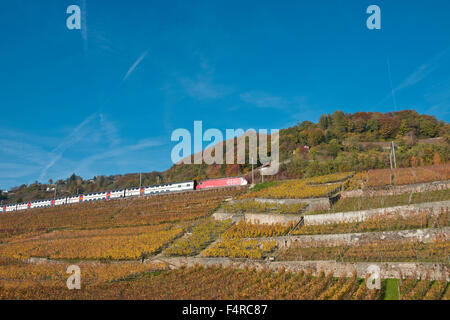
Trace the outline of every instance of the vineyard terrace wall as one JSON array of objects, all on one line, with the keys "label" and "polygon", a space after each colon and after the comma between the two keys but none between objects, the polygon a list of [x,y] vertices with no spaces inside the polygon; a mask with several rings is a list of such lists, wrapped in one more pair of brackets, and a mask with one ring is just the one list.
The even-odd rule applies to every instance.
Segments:
[{"label": "vineyard terrace wall", "polygon": [[324,214],[308,215],[304,216],[304,225],[317,225],[327,223],[334,223],[353,222],[362,221],[369,217],[384,214],[401,214],[405,212],[423,210],[429,210],[435,213],[439,213],[442,208],[447,208],[450,206],[450,202],[449,200],[443,201],[423,203],[408,205],[389,207],[357,211],[343,212]]},{"label": "vineyard terrace wall", "polygon": [[183,257],[172,257],[168,258],[160,258],[147,261],[154,262],[163,264],[167,264],[170,269],[174,269],[182,267],[189,267],[199,265],[206,267],[211,266],[216,266],[240,268],[254,268],[258,270],[267,269],[274,271],[284,270],[294,272],[311,270],[316,277],[323,270],[326,274],[332,272],[335,277],[349,277],[356,271],[358,277],[363,278],[369,274],[368,269],[370,265],[375,265],[380,268],[381,278],[411,278],[435,280],[443,280],[450,281],[449,272],[449,268],[443,264],[429,263],[395,263],[389,262],[381,263],[357,262],[353,263],[347,262],[323,261],[255,261],[243,259],[217,258]]},{"label": "vineyard terrace wall", "polygon": [[448,238],[450,234],[450,227],[443,228],[420,229],[412,230],[405,230],[376,232],[356,233],[336,234],[312,235],[267,237],[257,238],[262,241],[269,240],[277,241],[279,248],[284,248],[292,246],[306,247],[325,246],[359,245],[373,242],[379,240],[393,241],[404,240],[417,240],[421,242],[430,242],[439,239]]},{"label": "vineyard terrace wall", "polygon": [[[245,202],[250,201],[255,201],[261,203],[273,204],[284,205],[290,205],[301,204],[303,203],[307,205],[304,211],[310,211],[327,210],[331,208],[330,198],[326,197],[319,198],[295,199],[271,199],[259,198],[249,199],[235,200],[229,201],[229,204]],[[221,208],[217,212],[223,212],[227,213],[226,210]]]},{"label": "vineyard terrace wall", "polygon": [[[304,225],[318,225],[328,223],[338,223],[364,221],[368,217],[385,214],[400,214],[403,212],[422,210],[430,210],[435,213],[439,213],[442,208],[448,208],[450,205],[450,200],[445,201],[433,202],[381,208],[357,211],[343,212],[325,214],[307,215],[303,216],[304,221]],[[296,222],[300,221],[302,217],[298,215],[280,214],[273,214],[263,213],[259,214],[255,213],[244,213],[240,214],[217,211],[213,215],[214,219],[219,220],[223,220],[230,219],[234,222],[243,221],[257,223],[271,224]]]},{"label": "vineyard terrace wall", "polygon": [[240,214],[232,213],[219,212],[215,212],[213,215],[214,219],[219,220],[225,220],[230,219],[234,222],[243,221],[255,223],[274,224],[281,223],[285,223],[296,222],[300,221],[302,217],[301,215],[279,214],[269,214],[263,213],[259,214],[255,213],[244,213]]},{"label": "vineyard terrace wall", "polygon": [[368,197],[375,196],[386,196],[403,194],[408,193],[419,193],[424,192],[441,190],[450,189],[450,179],[445,181],[440,181],[407,185],[391,186],[387,186],[382,189],[363,189],[343,191],[340,194],[342,198],[348,198],[368,196]]},{"label": "vineyard terrace wall", "polygon": [[290,205],[291,204],[298,204],[303,203],[307,204],[307,206],[306,210],[309,211],[327,210],[331,208],[330,199],[327,197],[324,197],[320,198],[297,199],[272,199],[256,198],[252,200],[262,203],[273,203]]}]

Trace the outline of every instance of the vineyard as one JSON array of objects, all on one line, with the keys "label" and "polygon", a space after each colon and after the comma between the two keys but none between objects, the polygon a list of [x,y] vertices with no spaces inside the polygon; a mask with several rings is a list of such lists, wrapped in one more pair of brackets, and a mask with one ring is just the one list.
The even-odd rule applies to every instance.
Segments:
[{"label": "vineyard", "polygon": [[297,214],[302,212],[306,208],[307,204],[305,203],[283,204],[285,203],[274,203],[262,202],[254,200],[250,200],[244,201],[227,202],[220,207],[226,212],[235,213],[253,212],[266,213],[270,213],[274,212],[282,214]]},{"label": "vineyard", "polygon": [[[0,291],[3,289],[7,291],[10,290],[21,289],[29,292],[26,294],[32,294],[37,284],[40,287],[54,287],[61,291],[64,288],[67,275],[66,271],[68,264],[57,264],[53,263],[37,264],[30,264],[18,259],[8,258],[0,258]],[[145,264],[133,262],[115,263],[95,263],[79,262],[78,264],[83,273],[83,278],[85,285],[89,286],[108,282],[129,277],[130,275],[156,271],[166,267],[165,265],[149,264]]]},{"label": "vineyard", "polygon": [[[368,290],[365,278],[358,278],[354,268],[344,276],[321,271],[334,269],[319,267],[310,270],[310,263],[383,263],[406,262],[431,263],[435,266],[449,267],[449,254],[448,228],[450,224],[450,211],[445,202],[414,209],[415,204],[450,200],[449,189],[380,196],[339,197],[340,191],[370,186],[379,187],[448,178],[448,165],[392,170],[384,169],[357,173],[347,172],[302,179],[267,182],[248,189],[230,188],[160,195],[30,210],[0,215],[0,299],[269,299],[358,300],[394,299],[409,300],[449,300],[448,278],[409,277],[383,280],[381,290]],[[307,219],[325,218],[346,212],[388,207],[412,205],[369,214],[357,221],[348,219],[335,222],[331,219],[312,225]],[[66,290],[66,269],[69,264],[80,265],[83,290]],[[258,223],[256,218],[245,219],[262,214],[267,223]],[[278,268],[284,266],[301,266],[289,272]],[[293,218],[282,214],[296,214],[295,222],[278,223]],[[173,261],[193,261],[189,268]],[[228,260],[234,267],[223,267],[217,264]],[[322,210],[322,201],[330,202],[330,209]],[[215,220],[215,211],[225,220]],[[322,213],[330,214],[326,216],[305,216]],[[388,239],[384,231],[391,231]],[[238,269],[233,263],[243,264]],[[288,202],[283,199],[301,199]]]},{"label": "vineyard", "polygon": [[378,241],[368,244],[344,246],[320,246],[306,247],[293,245],[286,249],[282,250],[277,257],[280,260],[294,261],[297,260],[331,260],[345,262],[365,261],[370,262],[431,262],[449,265],[449,255],[450,244],[446,237],[438,240],[425,243],[418,241]]},{"label": "vineyard", "polygon": [[[354,273],[351,277],[334,278],[331,274],[320,272],[314,277],[311,270],[295,273],[282,270],[275,272],[268,270],[260,270],[211,267],[195,267],[164,271],[156,271],[156,266],[126,264],[119,268],[115,265],[81,265],[86,274],[86,283],[83,290],[64,290],[64,266],[34,266],[31,280],[24,275],[26,266],[18,264],[14,268],[4,269],[0,272],[2,279],[0,290],[0,299],[158,299],[207,299],[216,300],[225,299],[260,300],[273,299],[296,300],[373,300],[384,299],[387,281],[383,281],[381,290],[369,290],[366,285],[366,279],[358,279]],[[404,279],[399,282],[399,298],[403,300],[449,300],[450,296],[448,282],[422,280]]]},{"label": "vineyard", "polygon": [[[185,268],[161,272],[151,272],[151,268],[127,278],[116,273],[119,281],[114,281],[109,277],[103,282],[96,279],[88,284],[84,290],[63,290],[63,285],[50,281],[33,290],[29,287],[0,287],[0,298],[5,299],[217,299],[319,299],[342,300],[376,300],[381,298],[381,290],[368,290],[363,279],[359,279],[355,277],[334,279],[330,274],[321,273],[317,276],[312,276],[311,271],[295,273],[281,271],[276,273],[266,270],[256,271],[249,269],[242,269],[211,267],[206,268],[200,267]],[[135,269],[130,268],[128,272],[139,271]]]},{"label": "vineyard", "polygon": [[[0,238],[3,244],[0,248],[0,257],[9,257],[26,259],[30,257],[40,257],[53,259],[74,260],[130,260],[145,259],[162,250],[164,246],[184,234],[194,220],[200,218],[208,216],[225,198],[239,194],[240,190],[230,189],[203,191],[196,194],[190,193],[171,194],[126,200],[87,203],[80,206],[68,206],[40,209],[34,209],[24,213],[18,212],[0,215]],[[195,247],[196,243],[190,246]]]},{"label": "vineyard", "polygon": [[328,210],[321,210],[308,212],[308,214],[315,214],[335,212],[343,212],[365,210],[397,206],[431,202],[442,201],[446,201],[450,200],[450,192],[447,188],[443,190],[439,190],[416,193],[408,193],[395,195],[381,196],[367,196],[359,197],[341,198]]},{"label": "vineyard", "polygon": [[241,191],[229,189],[196,192],[198,193],[182,193],[152,196],[143,198],[117,200],[106,202],[93,202],[80,205],[72,205],[30,210],[25,212],[14,212],[0,215],[0,241],[18,235],[31,233],[40,234],[59,229],[99,229],[121,227],[151,225],[163,223],[173,223],[197,219],[206,216],[216,209],[221,201],[229,197],[238,195]]},{"label": "vineyard", "polygon": [[391,185],[401,185],[421,183],[444,180],[450,179],[450,164],[444,164],[440,165],[436,165],[423,167],[388,169],[378,169],[356,174],[350,183],[354,189],[368,187],[368,188],[375,187],[383,187]]},{"label": "vineyard", "polygon": [[223,221],[223,222],[211,220],[204,220],[206,221],[201,221],[198,225],[194,227],[191,234],[175,241],[164,251],[165,254],[170,255],[194,255],[200,253],[204,249],[220,235],[224,231],[231,226],[231,221]]},{"label": "vineyard", "polygon": [[263,224],[250,222],[240,221],[234,225],[223,234],[222,238],[248,238],[267,237],[284,236],[292,229],[291,235],[339,234],[342,233],[360,233],[365,232],[388,231],[446,227],[450,226],[450,217],[449,208],[442,209],[438,214],[428,211],[415,211],[405,212],[400,215],[394,215],[382,214],[370,217],[361,222],[335,223],[331,223],[315,225],[304,225],[292,230],[295,225],[295,223],[291,223],[285,224],[281,223],[269,224]]},{"label": "vineyard", "polygon": [[223,257],[240,258],[261,259],[274,250],[277,246],[277,241],[260,241],[253,239],[224,239],[220,241],[209,247],[202,252],[202,256],[209,257]]},{"label": "vineyard", "polygon": [[311,185],[314,184],[321,184],[330,183],[343,182],[345,181],[354,175],[354,173],[352,172],[344,172],[342,173],[337,173],[321,176],[313,177],[306,179],[306,183]]},{"label": "vineyard", "polygon": [[250,191],[240,197],[243,199],[264,198],[283,199],[298,199],[309,198],[326,197],[330,196],[339,190],[343,184],[339,183],[329,184],[309,185],[307,179],[302,179],[300,180],[291,180],[266,188],[256,191]]},{"label": "vineyard", "polygon": [[0,257],[26,258],[33,257],[47,257],[53,259],[80,260],[106,259],[113,260],[134,260],[147,257],[157,251],[166,243],[181,235],[184,231],[182,226],[166,224],[141,227],[131,227],[107,229],[103,230],[57,231],[51,233],[37,239],[25,239],[17,241],[12,241],[0,247]]},{"label": "vineyard", "polygon": [[240,221],[229,229],[222,235],[224,239],[254,238],[261,237],[270,237],[286,235],[294,226],[294,223],[282,224],[284,223],[270,224],[266,224],[256,223],[250,222]]}]

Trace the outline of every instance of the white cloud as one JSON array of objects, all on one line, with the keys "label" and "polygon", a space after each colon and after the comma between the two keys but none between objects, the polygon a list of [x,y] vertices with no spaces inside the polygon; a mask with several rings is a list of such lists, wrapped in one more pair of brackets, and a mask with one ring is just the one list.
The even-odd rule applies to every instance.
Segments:
[{"label": "white cloud", "polygon": [[214,79],[215,77],[215,69],[205,57],[201,53],[197,52],[193,54],[195,55],[199,65],[199,70],[194,76],[190,77],[183,76],[178,79],[182,86],[185,92],[190,96],[199,100],[214,99],[221,98],[229,94],[233,91],[231,87],[221,84],[217,84]]},{"label": "white cloud", "polygon": [[288,107],[291,103],[285,99],[281,97],[273,96],[261,91],[252,91],[240,94],[240,99],[245,102],[256,106],[260,108],[270,108],[283,109]]},{"label": "white cloud", "polygon": [[161,146],[165,144],[164,140],[161,138],[156,138],[154,139],[144,139],[135,144],[128,145],[122,146],[116,148],[110,149],[104,152],[95,154],[85,158],[79,162],[78,168],[76,169],[77,173],[88,169],[91,164],[102,160],[109,159],[119,159],[130,155],[130,153],[141,150],[153,147]]},{"label": "white cloud", "polygon": [[306,98],[302,96],[286,97],[277,96],[267,93],[263,91],[250,91],[240,94],[241,101],[259,108],[270,108],[274,109],[283,110],[289,113],[295,113],[305,109],[311,108],[306,104]]},{"label": "white cloud", "polygon": [[207,99],[215,99],[220,98],[226,95],[230,92],[229,88],[223,85],[213,83],[211,78],[208,76],[199,75],[195,80],[188,78],[181,78],[180,81],[188,95],[189,95],[200,100]]}]

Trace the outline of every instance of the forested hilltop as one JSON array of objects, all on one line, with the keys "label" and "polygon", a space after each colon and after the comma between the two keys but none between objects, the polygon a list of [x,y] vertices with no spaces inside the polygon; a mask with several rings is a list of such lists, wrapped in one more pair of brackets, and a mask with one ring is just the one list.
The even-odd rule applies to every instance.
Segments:
[{"label": "forested hilltop", "polygon": [[[450,125],[443,121],[438,121],[435,117],[427,115],[419,115],[415,110],[406,110],[390,113],[369,112],[345,113],[339,110],[329,114],[323,114],[319,119],[318,123],[304,121],[292,127],[280,130],[280,157],[281,167],[275,179],[307,177],[345,171],[357,171],[375,168],[386,168],[390,166],[389,153],[392,140],[394,141],[398,168],[422,165],[444,163],[448,161],[450,150]],[[164,175],[171,180],[184,179],[193,177],[198,179],[247,174],[250,178],[251,165],[173,165]]]},{"label": "forested hilltop", "polygon": [[[429,115],[419,115],[414,109],[388,113],[370,112],[345,113],[339,110],[329,114],[323,114],[317,123],[304,121],[292,127],[280,130],[280,169],[278,174],[270,179],[277,179],[307,177],[337,172],[365,170],[375,168],[388,168],[390,164],[389,155],[391,142],[394,140],[397,166],[402,167],[444,163],[448,161],[450,150],[450,124]],[[139,174],[100,176],[85,180],[74,174],[67,179],[55,181],[49,180],[47,184],[35,183],[12,188],[8,194],[2,194],[1,198],[4,202],[13,203],[38,199],[54,198],[56,188],[56,197],[79,193],[86,193],[139,186]],[[142,184],[146,185],[174,181],[223,177],[228,176],[245,175],[250,178],[251,165],[228,164],[216,165],[178,164],[163,172],[142,173]],[[256,173],[255,183],[261,178]]]}]

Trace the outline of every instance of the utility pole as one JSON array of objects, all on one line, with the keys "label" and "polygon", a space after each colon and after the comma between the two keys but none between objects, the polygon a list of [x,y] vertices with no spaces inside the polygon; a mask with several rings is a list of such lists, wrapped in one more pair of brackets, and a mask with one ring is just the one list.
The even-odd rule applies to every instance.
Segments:
[{"label": "utility pole", "polygon": [[141,171],[139,174],[139,187],[140,189],[142,184],[141,181],[142,183],[141,175]]},{"label": "utility pole", "polygon": [[251,160],[252,168],[252,184],[254,184],[254,175],[253,164],[254,166],[253,161],[253,156]]},{"label": "utility pole", "polygon": [[395,150],[395,146],[393,141],[391,141],[391,146],[389,155],[390,161],[390,165],[391,169],[396,168],[396,159]]},{"label": "utility pole", "polygon": [[57,185],[55,185],[54,192],[54,199],[56,199]]},{"label": "utility pole", "polygon": [[392,151],[394,164],[394,168],[396,168],[396,161],[395,148],[393,140],[392,142]]},{"label": "utility pole", "polygon": [[392,150],[390,150],[389,155],[390,165],[391,171],[393,169],[392,160]]}]

